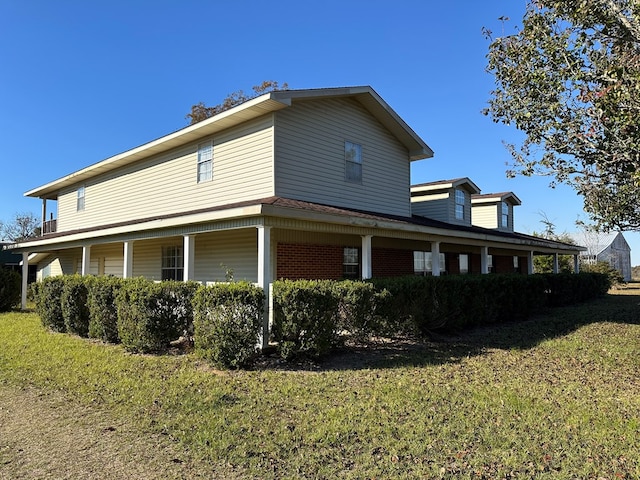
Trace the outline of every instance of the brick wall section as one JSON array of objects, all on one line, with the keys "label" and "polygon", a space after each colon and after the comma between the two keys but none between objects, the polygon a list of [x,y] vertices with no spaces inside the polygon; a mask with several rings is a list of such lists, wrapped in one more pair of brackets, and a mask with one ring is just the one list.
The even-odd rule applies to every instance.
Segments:
[{"label": "brick wall section", "polygon": [[494,268],[495,273],[514,273],[513,260],[513,256],[493,256]]},{"label": "brick wall section", "polygon": [[[277,257],[276,278],[297,279],[333,279],[338,280],[343,278],[343,246],[310,244],[294,244],[278,243],[277,248]],[[372,276],[377,277],[387,277],[407,275],[413,275],[413,254],[412,250],[381,248],[372,248]]]},{"label": "brick wall section", "polygon": [[342,279],[343,271],[343,247],[334,245],[296,244],[291,244],[279,243],[277,246],[277,257],[276,278],[280,279],[282,278],[295,280],[298,279],[308,279],[312,280],[317,279]]},{"label": "brick wall section", "polygon": [[413,256],[413,251],[409,250],[382,248],[372,248],[372,277],[391,277],[407,275],[414,275]]}]

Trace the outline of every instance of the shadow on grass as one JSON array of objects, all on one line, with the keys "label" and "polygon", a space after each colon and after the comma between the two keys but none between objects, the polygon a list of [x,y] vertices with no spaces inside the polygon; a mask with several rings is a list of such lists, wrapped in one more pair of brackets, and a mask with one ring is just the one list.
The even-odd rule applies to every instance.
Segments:
[{"label": "shadow on grass", "polygon": [[304,371],[359,370],[373,368],[392,368],[433,365],[455,363],[466,357],[486,354],[491,349],[514,349],[523,350],[532,348],[546,340],[565,336],[585,325],[601,322],[640,324],[640,289],[624,294],[610,294],[602,298],[584,304],[555,308],[543,315],[539,315],[528,320],[474,328],[454,335],[435,335],[428,341],[416,341],[405,339],[373,342],[368,344],[346,347],[318,362],[303,361],[286,365],[278,362],[272,364],[265,362],[258,369],[267,369],[271,368]]}]

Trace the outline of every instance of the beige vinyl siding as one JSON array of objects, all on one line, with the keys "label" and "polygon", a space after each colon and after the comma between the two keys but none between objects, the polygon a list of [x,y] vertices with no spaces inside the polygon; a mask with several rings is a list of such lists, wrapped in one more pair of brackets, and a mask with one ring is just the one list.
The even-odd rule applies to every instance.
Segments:
[{"label": "beige vinyl siding", "polygon": [[[225,272],[227,268],[233,270],[233,279],[257,282],[257,228],[249,228],[195,235],[195,269],[194,280],[201,282],[225,281]],[[162,266],[162,248],[172,246],[184,246],[184,240],[183,236],[133,242],[133,276],[143,276],[152,280],[161,280]]]},{"label": "beige vinyl siding", "polygon": [[233,280],[245,280],[251,282],[257,282],[258,265],[257,260],[257,228],[251,228],[196,235],[195,240],[195,280],[205,282],[225,281],[226,269],[233,271]]},{"label": "beige vinyl siding", "polygon": [[478,205],[472,207],[472,221],[473,225],[479,226],[485,228],[494,229],[498,228],[498,222],[497,205],[493,204],[488,205]]},{"label": "beige vinyl siding", "polygon": [[[295,102],[292,107],[276,112],[275,157],[276,195],[313,202],[404,216],[410,216],[410,163],[408,150],[360,104],[352,99],[323,99],[319,100]],[[362,183],[346,181],[345,164],[345,140],[362,146]]]},{"label": "beige vinyl siding", "polygon": [[48,276],[68,275],[80,272],[77,268],[77,263],[81,256],[81,249],[70,249],[68,250],[62,250],[51,255],[38,263],[36,277],[38,281],[40,281]]},{"label": "beige vinyl siding", "polygon": [[411,206],[413,214],[420,215],[429,218],[445,222],[449,222],[450,208],[451,203],[448,192],[421,197],[413,197]]},{"label": "beige vinyl siding", "polygon": [[123,274],[124,254],[124,248],[122,243],[115,244],[111,244],[92,246],[91,251],[90,274],[95,275],[110,275],[122,278]]},{"label": "beige vinyl siding", "polygon": [[60,232],[187,211],[272,196],[274,192],[273,179],[273,116],[269,114],[256,120],[221,133],[214,136],[213,180],[198,184],[196,177],[198,144],[213,137],[203,138],[187,146],[154,156],[118,170],[99,176],[85,183],[85,210],[76,212],[77,186],[60,193],[58,200],[58,231]]}]

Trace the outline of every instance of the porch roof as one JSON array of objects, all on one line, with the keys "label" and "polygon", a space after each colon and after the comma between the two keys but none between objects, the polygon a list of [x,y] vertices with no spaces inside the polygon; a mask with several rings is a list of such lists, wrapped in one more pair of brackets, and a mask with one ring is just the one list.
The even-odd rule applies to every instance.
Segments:
[{"label": "porch roof", "polygon": [[[90,241],[91,239],[129,236],[133,239],[142,233],[214,222],[254,219],[252,225],[260,219],[272,218],[341,225],[348,227],[422,234],[438,241],[460,243],[467,241],[506,245],[521,249],[531,249],[544,253],[552,253],[577,254],[586,248],[545,239],[516,232],[500,231],[474,226],[455,225],[416,215],[405,217],[321,204],[280,197],[270,197],[240,202],[175,214],[171,214],[89,228],[51,234],[10,246],[17,251],[43,251],[47,249],[65,248],[65,244]],[[235,228],[242,228],[242,224],[238,223]]]}]

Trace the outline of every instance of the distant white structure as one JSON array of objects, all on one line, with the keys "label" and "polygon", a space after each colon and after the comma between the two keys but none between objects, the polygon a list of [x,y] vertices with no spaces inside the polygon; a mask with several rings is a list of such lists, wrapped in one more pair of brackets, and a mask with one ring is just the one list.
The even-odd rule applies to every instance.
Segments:
[{"label": "distant white structure", "polygon": [[586,247],[587,251],[580,253],[580,261],[586,264],[594,264],[597,262],[607,262],[613,268],[619,271],[625,281],[630,281],[632,276],[631,259],[631,248],[624,237],[622,232],[616,232],[604,233],[589,231],[583,231],[569,234],[576,244]]}]

